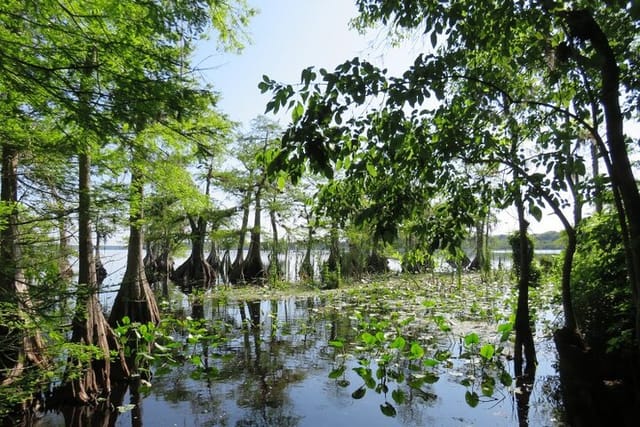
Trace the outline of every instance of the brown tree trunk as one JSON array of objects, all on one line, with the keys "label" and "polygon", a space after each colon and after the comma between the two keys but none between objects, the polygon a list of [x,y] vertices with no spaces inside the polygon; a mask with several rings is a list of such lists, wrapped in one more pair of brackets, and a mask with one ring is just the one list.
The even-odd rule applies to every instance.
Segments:
[{"label": "brown tree trunk", "polygon": [[98,288],[100,288],[108,275],[108,272],[101,259],[100,253],[101,251],[101,238],[102,234],[96,230],[96,244],[94,249],[95,255],[94,261],[96,273],[96,279]]},{"label": "brown tree trunk", "polygon": [[299,273],[300,277],[304,280],[309,280],[313,279],[313,267],[311,261],[312,242],[314,230],[310,223],[307,226],[307,239],[305,253],[300,269]]},{"label": "brown tree trunk", "polygon": [[243,271],[246,282],[260,283],[264,279],[266,275],[261,256],[261,189],[260,187],[256,190],[255,197],[254,225],[251,231],[251,239],[247,256],[243,266]]},{"label": "brown tree trunk", "polygon": [[250,212],[251,192],[248,188],[243,201],[243,214],[241,226],[239,233],[239,238],[236,256],[229,271],[229,281],[232,283],[237,283],[245,281],[243,269],[244,263],[244,247]]},{"label": "brown tree trunk", "polygon": [[[128,368],[114,332],[104,316],[97,294],[98,289],[93,249],[90,218],[91,218],[90,157],[87,152],[79,154],[79,197],[78,242],[79,247],[78,262],[78,287],[79,291],[76,306],[76,311],[72,321],[72,342],[97,347],[103,356],[99,359],[93,359],[88,366],[83,366],[82,362],[75,359],[69,360],[72,369],[80,371],[80,377],[71,379],[60,391],[59,399],[63,402],[96,403],[99,397],[109,395],[111,388],[112,362],[119,377],[128,375]],[[116,350],[119,355],[115,360],[111,360],[111,350]]]},{"label": "brown tree trunk", "polygon": [[595,141],[590,141],[590,147],[592,175],[595,182],[594,196],[595,210],[598,213],[602,213],[603,209],[603,199],[601,186],[600,181],[600,175],[597,144]]},{"label": "brown tree trunk", "polygon": [[612,184],[619,192],[622,199],[624,212],[622,218],[627,224],[622,224],[622,230],[628,229],[628,239],[623,239],[627,247],[629,275],[631,280],[636,320],[635,325],[635,332],[636,340],[640,346],[640,196],[629,158],[625,141],[623,129],[623,118],[619,102],[619,95],[620,72],[615,55],[605,34],[588,10],[576,10],[563,13],[571,35],[583,41],[589,41],[599,57],[602,86],[600,93],[600,101],[603,106],[605,118],[608,154],[611,160],[611,174]]},{"label": "brown tree trunk", "polygon": [[269,214],[273,237],[273,244],[269,262],[269,274],[270,278],[278,278],[278,279],[282,277],[282,270],[281,266],[279,262],[279,239],[277,227],[277,223],[276,212],[270,209]]},{"label": "brown tree trunk", "polygon": [[[2,169],[0,201],[8,210],[8,214],[3,218],[4,226],[0,232],[0,302],[5,303],[14,308],[14,314],[4,317],[0,327],[0,383],[4,385],[9,384],[20,378],[26,368],[33,366],[42,368],[48,363],[45,350],[45,345],[39,332],[24,328],[24,316],[33,316],[31,312],[31,303],[21,266],[21,253],[19,243],[18,222],[17,185],[18,149],[5,143],[2,147]],[[8,324],[14,324],[9,328]]]},{"label": "brown tree trunk", "polygon": [[489,266],[486,248],[487,248],[485,238],[485,224],[488,220],[485,218],[479,218],[476,222],[475,239],[476,253],[474,259],[469,264],[467,268],[473,271],[480,271],[484,274],[488,273]]},{"label": "brown tree trunk", "polygon": [[[191,292],[194,287],[198,289],[208,289],[215,284],[216,278],[216,271],[207,261],[204,254],[204,249],[207,232],[207,220],[201,215],[195,219],[190,215],[189,220],[192,232],[191,237],[192,250],[189,258],[179,267],[175,271],[171,278],[186,292]],[[210,194],[211,182],[213,171],[213,166],[209,164],[207,173],[205,194],[208,198]]]},{"label": "brown tree trunk", "polygon": [[197,219],[189,217],[191,228],[191,253],[188,259],[174,271],[171,278],[184,292],[189,293],[196,289],[209,289],[215,281],[215,273],[206,260],[204,253],[204,249],[206,233],[206,221],[202,216]]},{"label": "brown tree trunk", "polygon": [[[525,376],[532,382],[535,375],[537,360],[530,320],[528,294],[531,271],[531,257],[529,255],[530,248],[527,233],[528,223],[525,218],[524,213],[524,205],[521,194],[516,195],[516,206],[518,214],[519,232],[519,255],[520,273],[518,279],[518,293],[515,324],[514,371],[517,378]],[[516,173],[516,181],[519,180]]]},{"label": "brown tree trunk", "polygon": [[156,300],[146,277],[143,259],[143,235],[141,224],[143,217],[142,205],[143,195],[143,179],[133,167],[131,183],[132,195],[130,203],[134,206],[130,218],[130,233],[127,254],[127,266],[109,318],[109,323],[114,327],[126,316],[133,322],[139,322],[143,324],[151,323],[156,324],[160,322],[160,315]]},{"label": "brown tree trunk", "polygon": [[220,274],[221,266],[221,261],[219,253],[218,247],[215,241],[212,241],[210,250],[206,260],[212,269],[216,277]]}]

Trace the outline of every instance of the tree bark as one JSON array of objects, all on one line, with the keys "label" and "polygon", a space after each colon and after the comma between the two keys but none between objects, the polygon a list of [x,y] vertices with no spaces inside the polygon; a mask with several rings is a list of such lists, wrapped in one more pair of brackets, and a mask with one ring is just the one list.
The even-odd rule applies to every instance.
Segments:
[{"label": "tree bark", "polygon": [[243,266],[243,271],[246,282],[259,283],[265,278],[266,274],[261,256],[261,188],[259,186],[255,193],[254,225],[251,231],[251,239],[247,256]]},{"label": "tree bark", "polygon": [[160,315],[156,300],[146,276],[143,259],[143,234],[141,225],[143,218],[142,201],[144,196],[143,189],[143,179],[134,167],[132,172],[131,185],[131,191],[132,195],[130,203],[132,204],[130,219],[130,233],[127,254],[127,263],[125,272],[110,315],[109,322],[114,327],[126,316],[133,322],[139,322],[143,324],[151,323],[156,324],[160,322]]},{"label": "tree bark", "polygon": [[[39,332],[27,329],[24,325],[24,317],[34,315],[30,313],[31,305],[26,284],[21,266],[21,255],[18,230],[17,173],[19,158],[18,150],[11,145],[2,144],[2,171],[0,197],[0,202],[10,211],[4,219],[4,227],[0,232],[0,302],[6,303],[15,308],[15,313],[4,318],[0,326],[0,383],[5,385],[13,382],[21,376],[26,368],[32,366],[43,368],[48,363],[45,350],[45,344]],[[15,326],[9,327],[10,322]]]},{"label": "tree bark", "polygon": [[281,266],[279,262],[279,239],[277,227],[277,221],[276,214],[275,210],[269,210],[270,221],[272,230],[273,238],[273,244],[269,262],[269,274],[270,278],[278,278],[278,279],[282,277],[282,270]]},{"label": "tree bark", "polygon": [[239,233],[239,238],[236,256],[229,271],[229,281],[232,283],[237,283],[245,281],[243,270],[244,262],[244,247],[250,212],[251,192],[248,188],[244,196],[243,205],[243,214],[241,227]]},{"label": "tree bark", "polygon": [[595,208],[595,212],[602,213],[603,209],[603,204],[602,191],[601,186],[599,181],[600,175],[600,171],[598,157],[598,152],[597,143],[594,141],[590,141],[591,166],[592,170],[592,175],[595,182],[594,198]]},{"label": "tree bark", "polygon": [[221,261],[219,253],[218,247],[215,241],[211,241],[211,248],[208,255],[206,260],[208,264],[209,264],[216,275],[220,274],[221,265]]},{"label": "tree bark", "polygon": [[94,264],[95,262],[96,278],[98,288],[100,288],[108,275],[108,272],[105,267],[101,259],[100,253],[101,249],[101,238],[102,234],[96,230],[96,244],[94,249],[95,255]]},{"label": "tree bark", "polygon": [[480,271],[486,275],[489,271],[489,262],[487,254],[487,246],[485,238],[485,233],[487,218],[478,218],[476,222],[475,238],[476,254],[473,260],[468,264],[468,269],[474,271]]},{"label": "tree bark", "polygon": [[184,292],[189,293],[196,289],[209,289],[215,281],[215,273],[211,267],[207,262],[204,253],[204,249],[206,233],[206,220],[202,217],[195,219],[189,216],[189,220],[191,227],[191,252],[189,258],[175,270],[171,277],[172,279]]},{"label": "tree bark", "polygon": [[624,213],[623,217],[627,224],[622,224],[622,230],[628,229],[628,238],[625,242],[627,246],[629,274],[631,281],[635,312],[635,332],[636,340],[640,346],[640,196],[629,158],[624,137],[623,126],[624,119],[622,115],[619,100],[620,70],[613,50],[606,35],[588,10],[565,11],[564,16],[572,36],[586,42],[590,42],[599,57],[602,86],[600,93],[600,101],[603,106],[605,118],[608,154],[611,160],[611,177],[613,186],[617,188],[622,199]]},{"label": "tree bark", "polygon": [[[522,377],[526,377],[533,381],[537,363],[535,347],[530,321],[528,296],[530,278],[531,260],[529,253],[530,248],[527,236],[528,223],[525,218],[524,213],[524,205],[521,194],[516,195],[516,206],[518,214],[519,232],[519,243],[520,273],[518,279],[518,294],[515,321],[514,371],[517,378]],[[518,180],[516,173],[516,181]]]},{"label": "tree bark", "polygon": [[300,277],[304,280],[313,280],[313,266],[311,262],[312,241],[314,232],[314,228],[308,221],[307,228],[307,239],[305,253],[300,269],[299,273]]},{"label": "tree bark", "polygon": [[[81,361],[73,359],[68,362],[82,373],[79,378],[72,379],[60,391],[60,401],[75,402],[84,404],[97,402],[99,397],[108,395],[111,390],[112,363],[116,363],[114,370],[118,377],[128,376],[129,372],[124,356],[114,332],[104,316],[97,294],[98,289],[92,240],[91,225],[91,202],[90,173],[91,163],[89,154],[85,152],[79,155],[79,203],[78,236],[79,253],[78,266],[78,294],[75,313],[72,322],[72,342],[87,345],[92,345],[98,347],[102,354],[102,359],[93,359],[88,367],[83,366]],[[117,350],[119,357],[112,362],[111,355],[111,350]]]}]

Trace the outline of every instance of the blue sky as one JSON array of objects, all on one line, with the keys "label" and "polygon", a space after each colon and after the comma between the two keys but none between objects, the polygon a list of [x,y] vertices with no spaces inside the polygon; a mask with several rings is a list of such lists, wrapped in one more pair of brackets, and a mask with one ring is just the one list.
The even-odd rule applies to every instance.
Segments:
[{"label": "blue sky", "polygon": [[252,41],[241,54],[223,54],[216,51],[215,39],[201,45],[197,55],[200,67],[209,69],[202,74],[206,82],[211,84],[223,96],[219,106],[233,120],[247,125],[252,118],[264,113],[269,94],[261,95],[257,85],[265,74],[278,81],[289,83],[298,83],[301,70],[312,65],[332,70],[337,65],[356,56],[364,57],[388,68],[401,70],[417,54],[410,49],[388,49],[383,37],[376,33],[361,36],[354,30],[349,30],[349,20],[357,14],[353,0],[254,0],[249,3],[260,11],[250,24],[249,31]]},{"label": "blue sky", "polygon": [[[196,56],[197,67],[205,69],[202,78],[223,96],[218,107],[234,121],[242,123],[247,129],[250,120],[264,113],[269,94],[261,94],[257,86],[264,75],[281,82],[294,84],[299,82],[300,72],[305,68],[312,65],[332,70],[339,64],[356,56],[364,57],[375,64],[389,69],[391,74],[401,74],[419,53],[428,48],[419,41],[413,41],[407,45],[393,49],[389,47],[383,30],[373,31],[364,36],[349,28],[349,20],[356,16],[355,2],[351,0],[249,0],[250,5],[260,11],[250,24],[249,31],[252,41],[241,54],[228,54],[219,52],[213,39],[201,44]],[[513,212],[507,211],[500,214],[496,232],[505,232],[516,228],[517,221]],[[545,212],[545,219],[540,223],[532,222],[532,231],[537,232],[561,228],[559,220]],[[281,124],[286,125],[286,119],[281,119]]]}]

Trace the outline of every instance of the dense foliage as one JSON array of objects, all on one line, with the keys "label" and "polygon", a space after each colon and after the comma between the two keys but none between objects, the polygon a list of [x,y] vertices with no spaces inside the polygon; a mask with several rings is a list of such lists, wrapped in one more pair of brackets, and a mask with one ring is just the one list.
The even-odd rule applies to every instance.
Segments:
[{"label": "dense foliage", "polygon": [[619,224],[613,212],[609,211],[591,216],[578,229],[579,238],[574,263],[574,295],[577,319],[590,345],[602,354],[628,347],[633,337],[633,311],[624,247],[620,241]]}]

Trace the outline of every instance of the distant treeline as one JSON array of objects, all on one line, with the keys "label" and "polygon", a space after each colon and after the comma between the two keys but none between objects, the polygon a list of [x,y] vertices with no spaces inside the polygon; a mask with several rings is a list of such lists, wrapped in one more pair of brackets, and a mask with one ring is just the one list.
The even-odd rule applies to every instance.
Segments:
[{"label": "distant treeline", "polygon": [[[565,237],[560,231],[549,231],[539,234],[532,235],[534,243],[535,249],[541,250],[551,249],[560,250],[565,248]],[[509,234],[501,234],[499,235],[491,236],[489,242],[489,248],[493,250],[506,250],[511,249],[508,240]]]}]

